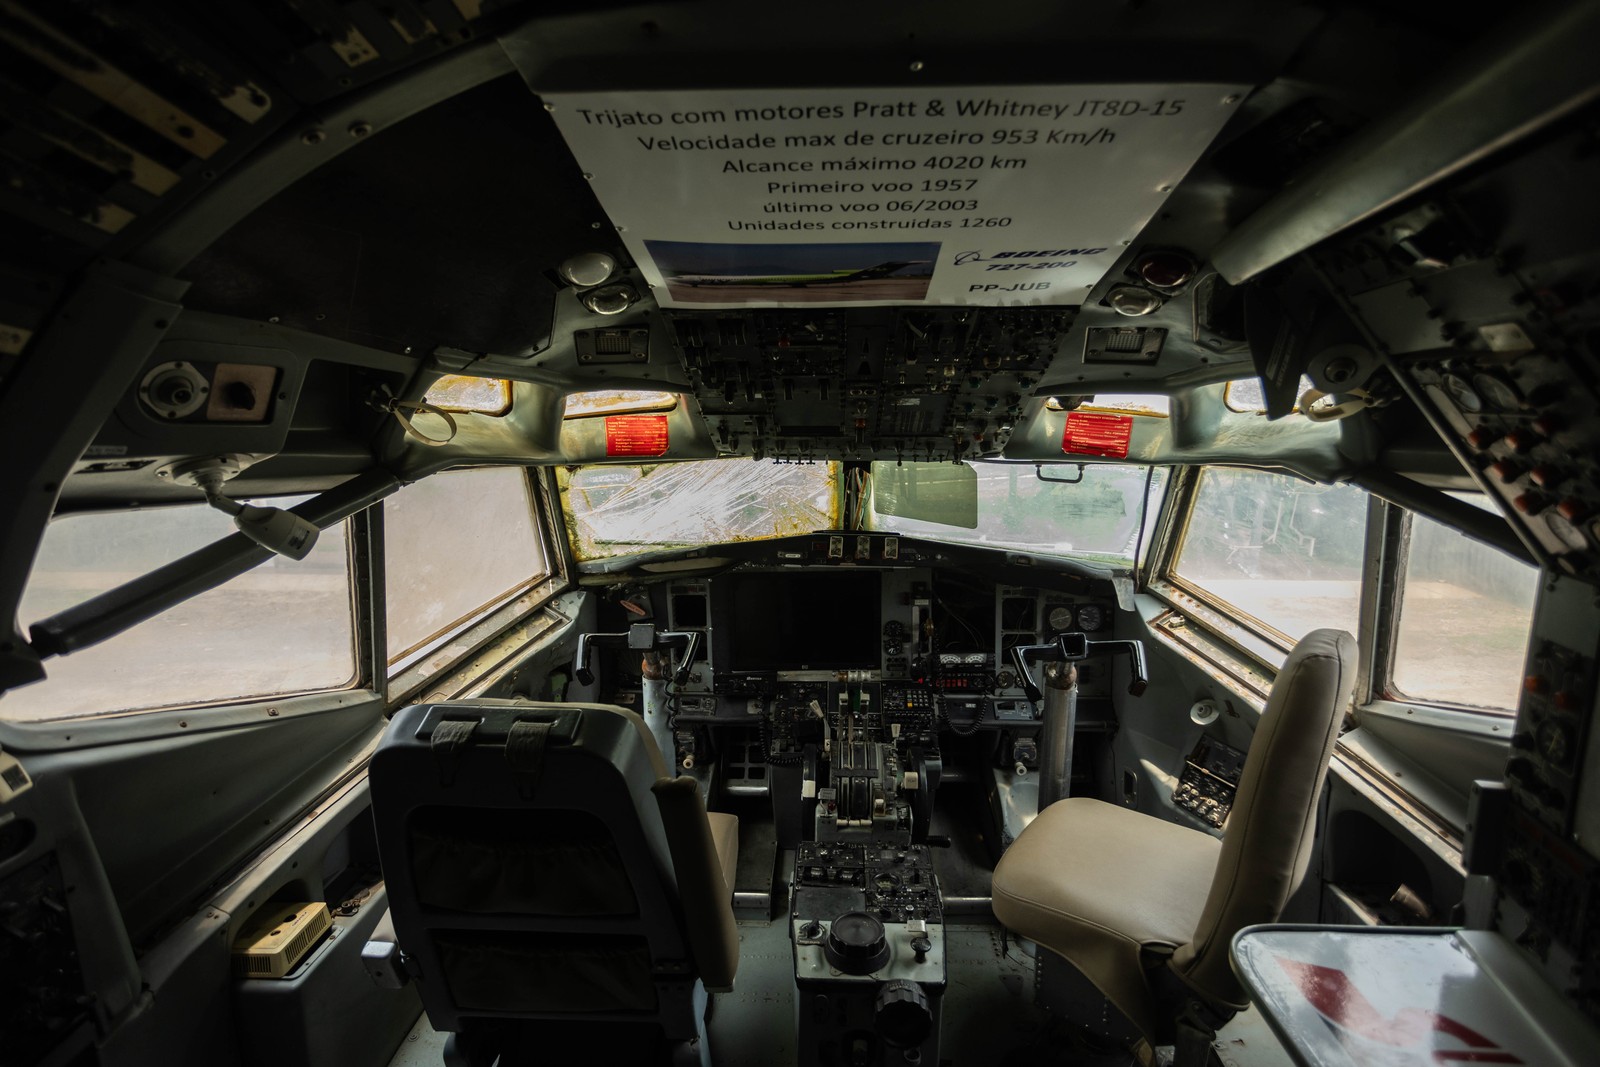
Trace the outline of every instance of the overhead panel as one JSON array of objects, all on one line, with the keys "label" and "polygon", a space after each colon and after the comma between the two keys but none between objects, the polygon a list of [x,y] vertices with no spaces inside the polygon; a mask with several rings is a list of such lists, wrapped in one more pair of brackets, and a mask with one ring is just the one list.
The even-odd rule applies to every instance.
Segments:
[{"label": "overhead panel", "polygon": [[916,88],[554,93],[542,99],[661,306],[691,308],[907,305],[1066,305],[1082,303],[1206,149],[1249,89],[1241,85],[1174,84]]}]

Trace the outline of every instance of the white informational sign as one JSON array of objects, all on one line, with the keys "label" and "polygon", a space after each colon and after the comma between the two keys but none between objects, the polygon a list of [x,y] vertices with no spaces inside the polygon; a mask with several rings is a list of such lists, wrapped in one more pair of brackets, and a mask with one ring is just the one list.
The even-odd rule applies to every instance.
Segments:
[{"label": "white informational sign", "polygon": [[663,306],[703,307],[909,304],[978,305],[1077,304],[1098,283],[1221,129],[1247,91],[1245,86],[1187,84],[888,89],[727,90],[550,94],[542,97],[599,199]]}]

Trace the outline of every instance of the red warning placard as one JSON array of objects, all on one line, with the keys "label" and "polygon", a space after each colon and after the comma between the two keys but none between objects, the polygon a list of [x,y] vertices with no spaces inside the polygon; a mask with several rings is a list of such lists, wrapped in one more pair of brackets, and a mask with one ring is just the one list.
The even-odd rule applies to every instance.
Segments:
[{"label": "red warning placard", "polygon": [[652,457],[664,455],[669,447],[668,415],[630,415],[608,416],[606,420],[606,456],[645,456]]},{"label": "red warning placard", "polygon": [[1127,456],[1133,421],[1132,416],[1111,414],[1068,412],[1062,443],[1062,451],[1066,453],[1098,456],[1112,458],[1123,458]]}]

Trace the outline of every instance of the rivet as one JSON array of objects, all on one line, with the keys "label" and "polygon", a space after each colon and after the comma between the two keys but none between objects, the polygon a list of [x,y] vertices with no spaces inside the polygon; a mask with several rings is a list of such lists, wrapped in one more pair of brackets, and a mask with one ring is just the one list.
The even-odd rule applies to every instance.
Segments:
[{"label": "rivet", "polygon": [[303,144],[310,146],[318,145],[324,141],[326,137],[325,131],[319,129],[312,129],[304,132],[301,136],[301,140]]}]

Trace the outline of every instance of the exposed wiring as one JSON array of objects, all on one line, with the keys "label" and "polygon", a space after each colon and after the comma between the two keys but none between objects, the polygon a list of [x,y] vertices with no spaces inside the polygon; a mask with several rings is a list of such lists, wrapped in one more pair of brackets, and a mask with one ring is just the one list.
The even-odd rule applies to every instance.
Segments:
[{"label": "exposed wiring", "polygon": [[935,593],[934,598],[946,615],[962,625],[967,631],[974,641],[975,649],[980,650],[984,649],[987,643],[976,628],[967,620],[950,608],[942,595]]},{"label": "exposed wiring", "polygon": [[866,527],[866,503],[870,495],[871,475],[867,470],[858,467],[847,470],[844,475],[845,502],[842,528],[849,530],[860,530]]}]

